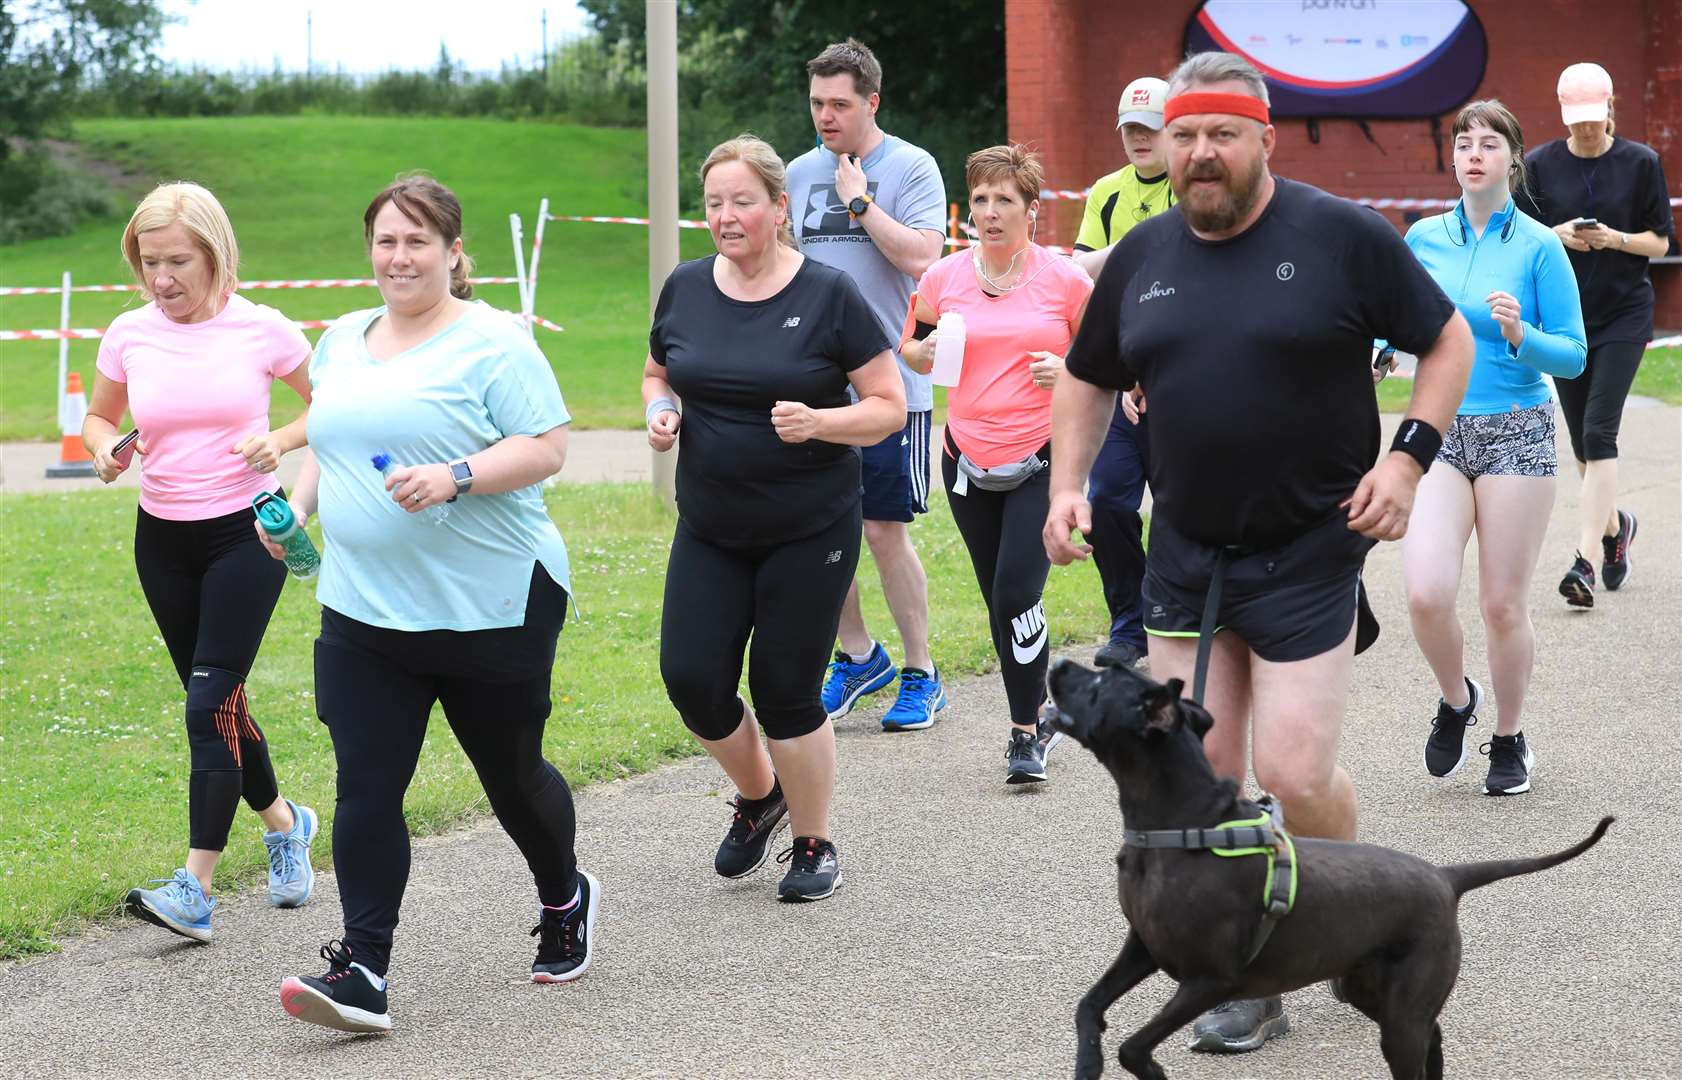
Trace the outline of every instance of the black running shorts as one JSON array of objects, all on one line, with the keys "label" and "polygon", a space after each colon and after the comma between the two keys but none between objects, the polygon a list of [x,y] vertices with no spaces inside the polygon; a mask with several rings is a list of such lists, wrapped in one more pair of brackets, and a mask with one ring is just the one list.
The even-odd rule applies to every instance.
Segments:
[{"label": "black running shorts", "polygon": [[[1340,646],[1354,625],[1362,564],[1374,541],[1349,529],[1342,510],[1289,543],[1266,549],[1242,549],[1229,557],[1216,627],[1237,633],[1262,660],[1281,663],[1308,659]],[[1221,549],[1180,535],[1159,513],[1151,517],[1143,592],[1144,625],[1149,636],[1198,638],[1207,592]]]}]

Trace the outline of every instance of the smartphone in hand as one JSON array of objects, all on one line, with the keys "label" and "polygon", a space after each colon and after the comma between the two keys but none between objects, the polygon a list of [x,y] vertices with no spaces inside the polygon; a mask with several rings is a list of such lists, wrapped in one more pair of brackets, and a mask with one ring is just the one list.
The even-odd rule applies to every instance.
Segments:
[{"label": "smartphone in hand", "polygon": [[1581,231],[1596,228],[1599,223],[1597,219],[1593,218],[1579,218],[1570,222],[1574,230]]},{"label": "smartphone in hand", "polygon": [[112,458],[124,471],[131,465],[140,433],[137,428],[122,437],[112,449]]}]

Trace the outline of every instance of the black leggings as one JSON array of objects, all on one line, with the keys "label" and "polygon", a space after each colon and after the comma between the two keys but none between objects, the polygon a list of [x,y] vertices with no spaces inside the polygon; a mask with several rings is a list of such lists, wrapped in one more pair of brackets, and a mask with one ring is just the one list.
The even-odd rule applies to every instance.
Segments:
[{"label": "black leggings", "polygon": [[134,554],[140,584],[186,694],[185,719],[190,748],[189,843],[193,849],[223,851],[241,796],[255,812],[267,809],[279,796],[266,741],[247,709],[244,685],[286,578],[284,565],[270,556],[256,537],[250,508],[205,520],[181,521],[159,518],[140,508],[135,529]]},{"label": "black leggings", "polygon": [[819,729],[828,719],[820,695],[824,669],[837,633],[841,609],[857,566],[862,534],[862,510],[856,502],[852,509],[816,534],[773,546],[745,549],[719,547],[698,536],[680,517],[670,552],[662,620],[660,667],[669,698],[688,728],[699,738],[713,742],[733,734],[743,721],[743,706],[737,694],[745,651],[748,655],[748,682],[757,718],[769,739],[792,739]]},{"label": "black leggings", "polygon": [[333,848],[345,925],[343,938],[356,960],[383,977],[389,966],[392,941],[410,868],[410,844],[403,813],[403,798],[417,765],[433,704],[440,701],[448,724],[471,761],[496,817],[528,862],[542,903],[556,907],[570,902],[576,889],[575,819],[572,795],[562,775],[542,755],[542,734],[551,709],[550,686],[557,638],[565,618],[567,595],[538,564],[534,569],[524,626],[505,629],[404,631],[373,627],[324,607],[321,633],[314,650],[318,716],[331,732],[338,769]]},{"label": "black leggings", "polygon": [[[1049,506],[1050,468],[1043,469],[1019,487],[1007,492],[984,491],[971,482],[963,495],[953,493],[959,469],[949,439],[942,457],[942,474],[952,515],[969,552],[976,577],[988,609],[993,641],[1000,663],[1012,724],[1034,726],[1046,694],[1049,647],[1042,597],[1050,566],[1041,537]],[[1049,463],[1049,444],[1039,454]]]},{"label": "black leggings", "polygon": [[1645,351],[1645,344],[1637,342],[1608,342],[1589,348],[1585,371],[1576,378],[1554,380],[1575,457],[1583,462],[1618,458],[1617,442],[1624,406]]}]

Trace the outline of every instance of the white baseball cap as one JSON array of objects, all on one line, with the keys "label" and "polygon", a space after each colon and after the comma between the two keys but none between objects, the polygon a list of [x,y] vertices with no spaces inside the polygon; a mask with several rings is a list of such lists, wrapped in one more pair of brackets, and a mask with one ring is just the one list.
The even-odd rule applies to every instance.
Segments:
[{"label": "white baseball cap", "polygon": [[1563,122],[1567,125],[1584,122],[1603,121],[1607,119],[1609,101],[1613,95],[1613,84],[1610,76],[1603,67],[1594,63],[1585,62],[1570,65],[1561,74],[1557,87]]},{"label": "white baseball cap", "polygon": [[1117,130],[1125,123],[1137,123],[1154,130],[1160,130],[1164,123],[1164,107],[1168,91],[1168,83],[1160,78],[1142,77],[1131,81],[1124,90],[1118,103]]}]

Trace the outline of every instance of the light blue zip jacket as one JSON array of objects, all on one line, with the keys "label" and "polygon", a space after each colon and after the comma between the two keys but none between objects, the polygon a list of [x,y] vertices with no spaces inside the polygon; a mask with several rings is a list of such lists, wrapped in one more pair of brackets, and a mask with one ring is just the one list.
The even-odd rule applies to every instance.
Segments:
[{"label": "light blue zip jacket", "polygon": [[[1487,415],[1540,405],[1551,398],[1542,374],[1573,379],[1585,369],[1587,346],[1577,282],[1563,245],[1553,231],[1516,209],[1512,200],[1489,220],[1481,237],[1475,236],[1464,215],[1463,201],[1452,212],[1420,219],[1406,233],[1406,243],[1470,324],[1476,347],[1474,364],[1459,415]],[[1517,350],[1505,340],[1485,298],[1497,289],[1512,294],[1520,304],[1524,335]]]}]

